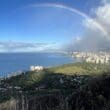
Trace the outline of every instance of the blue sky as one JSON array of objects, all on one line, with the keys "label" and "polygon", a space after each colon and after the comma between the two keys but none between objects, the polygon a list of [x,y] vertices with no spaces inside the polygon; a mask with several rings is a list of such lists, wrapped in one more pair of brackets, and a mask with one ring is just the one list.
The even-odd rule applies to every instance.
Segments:
[{"label": "blue sky", "polygon": [[[7,52],[15,51],[13,52],[20,51],[45,51],[59,49],[61,46],[75,38],[82,36],[84,33],[85,29],[82,22],[85,18],[75,13],[73,13],[65,9],[58,8],[54,7],[33,7],[32,5],[38,4],[37,5],[46,3],[53,4],[62,4],[76,9],[90,16],[93,16],[93,13],[91,13],[91,10],[96,8],[101,5],[101,4],[100,0],[0,0],[0,52]],[[29,45],[31,46],[29,48],[28,44]]]}]

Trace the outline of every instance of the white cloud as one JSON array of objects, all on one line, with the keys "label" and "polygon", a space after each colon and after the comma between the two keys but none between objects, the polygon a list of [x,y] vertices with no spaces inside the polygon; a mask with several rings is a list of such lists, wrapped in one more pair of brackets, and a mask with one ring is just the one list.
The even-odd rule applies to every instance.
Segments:
[{"label": "white cloud", "polygon": [[[86,28],[87,30],[98,31],[100,30],[101,31],[99,28],[99,24],[98,26],[97,22],[95,22],[95,19],[85,19],[83,22],[83,24]],[[102,31],[102,33],[103,33],[103,32]]]},{"label": "white cloud", "polygon": [[76,42],[80,42],[82,40],[81,37],[77,36],[75,40]]},{"label": "white cloud", "polygon": [[[76,48],[80,50],[100,50],[98,49],[109,50],[110,52],[110,2],[106,1],[108,0],[103,0],[103,5],[98,6],[96,9],[91,9],[93,10],[92,13],[94,10],[95,17],[92,19],[84,19],[83,24],[84,25],[86,29],[84,30],[86,30],[84,35],[80,41],[76,43],[76,42],[73,44],[70,43],[70,47],[69,45],[68,49],[69,47],[74,49]],[[108,34],[105,34],[106,33]]]},{"label": "white cloud", "polygon": [[96,30],[101,32],[102,34],[102,30],[99,29],[98,27],[99,27],[97,23],[98,22],[100,24],[104,31],[107,31],[108,34],[110,30],[110,3],[106,2],[106,3],[102,5],[95,9],[92,10],[94,10],[95,18],[91,19],[86,19],[82,22],[85,22],[83,23],[87,28],[88,29],[96,31]]},{"label": "white cloud", "polygon": [[105,25],[109,25],[110,27],[110,4],[108,3],[107,3],[103,6],[98,7],[98,8],[95,13],[96,13],[96,17],[98,17],[96,19],[100,22]]},{"label": "white cloud", "polygon": [[102,4],[110,3],[110,0],[102,0]]},{"label": "white cloud", "polygon": [[25,42],[10,41],[0,41],[0,52],[21,52],[32,51],[36,52],[34,51],[44,51],[48,48],[53,47],[51,46],[55,44],[51,43],[39,43]]},{"label": "white cloud", "polygon": [[[86,19],[83,21],[83,25],[84,24],[86,28],[86,32],[84,37],[80,43],[81,46],[82,44],[82,47],[85,47],[89,49],[91,48],[94,49],[103,49],[101,48],[105,49],[110,50],[110,3],[107,2],[107,0],[106,1],[102,1],[105,3],[94,10],[95,16],[95,18],[91,19]],[[97,23],[99,23],[102,29],[104,30],[104,31],[103,32],[100,28],[99,28]],[[105,33],[106,32],[109,34],[105,35],[104,32],[105,30]]]}]

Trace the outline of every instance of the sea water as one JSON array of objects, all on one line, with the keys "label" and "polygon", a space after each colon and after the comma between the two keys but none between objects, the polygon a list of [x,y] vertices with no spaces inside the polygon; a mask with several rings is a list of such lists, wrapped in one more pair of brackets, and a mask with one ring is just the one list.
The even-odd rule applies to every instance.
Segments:
[{"label": "sea water", "polygon": [[77,62],[78,60],[66,55],[54,53],[0,53],[0,76],[5,76],[3,75],[14,73],[14,72],[25,71],[29,70],[30,66],[34,65],[38,65],[46,67],[49,67],[56,66],[64,64]]}]

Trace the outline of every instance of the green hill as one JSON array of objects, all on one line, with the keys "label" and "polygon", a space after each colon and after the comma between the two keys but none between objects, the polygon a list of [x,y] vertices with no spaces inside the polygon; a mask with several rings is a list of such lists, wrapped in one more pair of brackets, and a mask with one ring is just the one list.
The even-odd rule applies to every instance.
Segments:
[{"label": "green hill", "polygon": [[49,70],[55,73],[62,73],[68,75],[69,74],[74,75],[72,74],[83,75],[96,75],[100,74],[98,75],[109,72],[110,70],[110,65],[100,64],[88,63],[82,62],[84,63],[77,63],[71,64],[67,64],[55,67],[50,68]]},{"label": "green hill", "polygon": [[[9,100],[13,101],[14,100],[19,99],[17,100],[22,100],[22,97],[24,97],[30,101],[33,98],[31,97],[36,97],[39,99],[38,97],[45,96],[49,96],[55,97],[57,93],[58,98],[59,97],[60,97],[64,98],[62,100],[70,96],[74,93],[77,94],[76,92],[82,88],[86,88],[88,85],[87,81],[88,82],[91,82],[95,80],[98,80],[102,78],[107,76],[108,78],[110,71],[110,65],[94,64],[90,63],[86,63],[82,62],[84,63],[66,64],[59,66],[48,68],[42,71],[28,71],[25,73],[19,74],[21,75],[13,76],[13,77],[0,80],[0,103],[9,103]],[[72,97],[74,97],[73,94]],[[40,99],[42,99],[41,97]],[[3,110],[5,110],[4,108]]]}]

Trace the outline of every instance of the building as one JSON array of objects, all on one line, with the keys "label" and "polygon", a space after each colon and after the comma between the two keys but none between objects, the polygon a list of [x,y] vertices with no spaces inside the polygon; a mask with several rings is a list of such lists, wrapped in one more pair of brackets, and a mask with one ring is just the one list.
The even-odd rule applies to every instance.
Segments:
[{"label": "building", "polygon": [[39,71],[44,70],[44,67],[42,66],[30,66],[30,71]]}]

